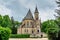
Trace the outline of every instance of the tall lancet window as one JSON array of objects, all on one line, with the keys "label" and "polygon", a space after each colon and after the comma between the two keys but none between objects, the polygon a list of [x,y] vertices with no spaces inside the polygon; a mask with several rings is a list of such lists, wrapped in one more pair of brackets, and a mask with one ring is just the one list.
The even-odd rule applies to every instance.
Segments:
[{"label": "tall lancet window", "polygon": [[27,21],[27,27],[29,27],[29,21]]},{"label": "tall lancet window", "polygon": [[31,22],[31,26],[33,29],[34,25],[33,27],[33,22]]},{"label": "tall lancet window", "polygon": [[37,33],[39,33],[39,30],[37,30]]}]

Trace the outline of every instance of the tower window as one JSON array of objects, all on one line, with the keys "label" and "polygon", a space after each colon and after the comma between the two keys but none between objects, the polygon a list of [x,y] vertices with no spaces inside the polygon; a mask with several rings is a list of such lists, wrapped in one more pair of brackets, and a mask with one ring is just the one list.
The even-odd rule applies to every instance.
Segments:
[{"label": "tower window", "polygon": [[39,30],[36,31],[39,32]]},{"label": "tower window", "polygon": [[38,20],[38,18],[35,19]]}]

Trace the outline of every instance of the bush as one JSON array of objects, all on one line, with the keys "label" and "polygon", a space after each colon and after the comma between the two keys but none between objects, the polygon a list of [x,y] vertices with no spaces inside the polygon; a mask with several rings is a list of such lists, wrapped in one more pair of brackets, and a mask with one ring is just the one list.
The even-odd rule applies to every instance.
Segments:
[{"label": "bush", "polygon": [[28,34],[11,34],[10,38],[30,38],[30,35]]},{"label": "bush", "polygon": [[48,39],[51,40],[57,40],[56,33],[54,32],[55,33],[49,32],[48,33]]},{"label": "bush", "polygon": [[0,26],[0,40],[9,40],[10,35],[11,31],[9,28],[4,28]]}]

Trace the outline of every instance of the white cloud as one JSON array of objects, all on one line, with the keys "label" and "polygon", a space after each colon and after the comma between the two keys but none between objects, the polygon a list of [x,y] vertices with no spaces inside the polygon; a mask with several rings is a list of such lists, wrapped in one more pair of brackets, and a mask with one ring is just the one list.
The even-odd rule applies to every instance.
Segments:
[{"label": "white cloud", "polygon": [[29,9],[30,8],[31,10],[35,10],[34,9],[36,5],[37,4],[33,1],[35,0],[19,0],[20,4],[26,8]]},{"label": "white cloud", "polygon": [[55,19],[54,13],[55,14],[57,14],[53,11],[55,10],[47,9],[49,10],[44,10],[46,11],[42,10],[44,11],[39,10],[40,15],[39,13],[39,15],[41,19],[42,22],[47,20],[54,19]]},{"label": "white cloud", "polygon": [[[41,17],[41,21],[43,22],[43,21],[49,20],[49,19],[55,19],[54,14],[57,14],[54,11],[56,7],[55,0],[51,0],[49,1],[49,0],[45,0],[45,5],[44,2],[42,2],[44,4],[38,5],[39,7],[38,10],[39,10],[40,16]],[[19,0],[22,6],[23,6],[28,9],[30,8],[32,10],[32,12],[34,12],[36,4],[40,4],[37,2],[38,0],[37,1],[35,0],[28,1],[28,0]],[[45,7],[42,7],[42,6],[46,5]],[[45,7],[48,7],[48,8],[45,8]],[[36,1],[36,2],[33,1]],[[48,3],[48,5],[47,4]],[[41,1],[41,0],[40,0]],[[37,3],[36,2],[37,2]],[[41,7],[41,8],[40,7]],[[44,8],[45,8],[45,9]],[[49,9],[50,8],[50,9]],[[53,8],[53,9],[52,9]]]},{"label": "white cloud", "polygon": [[[32,13],[34,13],[35,8],[36,4],[38,4],[37,8],[38,7],[38,8],[42,21],[45,21],[49,19],[54,19],[54,15],[53,14],[55,14],[54,9],[55,8],[55,3],[54,0],[51,0],[49,1],[49,0],[19,0],[20,3],[21,5],[20,6],[23,6],[25,8],[29,9],[30,8],[32,10]],[[13,4],[13,1],[15,2],[15,0],[5,0],[5,1],[4,0],[3,1],[2,0],[0,0],[0,13],[1,15],[8,15],[11,16],[12,15],[11,12],[14,12],[7,8],[6,5],[10,5],[9,7],[11,6],[12,9],[12,7],[11,4]],[[18,11],[17,11],[17,14],[18,14]],[[22,13],[21,15],[24,14]],[[16,0],[17,2],[18,0]],[[50,8],[49,10],[48,8]],[[23,8],[22,10],[24,10]],[[15,15],[13,15],[15,17]],[[49,7],[47,8],[47,7]],[[24,12],[25,13],[25,12]],[[17,15],[16,15],[17,16]],[[17,19],[18,19],[18,18]]]},{"label": "white cloud", "polygon": [[2,5],[0,5],[0,14],[4,16],[4,15],[8,15],[11,16],[11,10]]}]

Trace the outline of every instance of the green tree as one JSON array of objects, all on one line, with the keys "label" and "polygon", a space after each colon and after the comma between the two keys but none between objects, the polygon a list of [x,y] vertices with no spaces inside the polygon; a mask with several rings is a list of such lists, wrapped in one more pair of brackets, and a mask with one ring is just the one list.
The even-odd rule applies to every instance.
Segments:
[{"label": "green tree", "polygon": [[6,16],[3,16],[2,27],[11,27],[11,21],[8,15],[4,15]]},{"label": "green tree", "polygon": [[46,27],[48,23],[48,21],[46,21],[42,23],[42,25],[41,29],[43,29],[41,31],[45,33],[46,33],[47,29],[46,28],[48,27]]},{"label": "green tree", "polygon": [[9,40],[10,34],[11,34],[11,30],[9,28],[5,28],[0,26],[0,40]]},{"label": "green tree", "polygon": [[[57,15],[55,15],[56,18],[56,22],[58,25],[60,29],[60,9],[55,9],[57,10],[56,11]],[[56,1],[57,5],[58,3],[58,8],[60,7],[60,0]],[[60,40],[60,31],[59,29],[58,35],[58,39],[56,40]]]},{"label": "green tree", "polygon": [[12,34],[17,34],[17,29],[20,25],[21,23],[17,21],[15,21],[13,17],[11,17],[12,27],[11,26],[12,32]]},{"label": "green tree", "polygon": [[48,38],[51,40],[56,40],[57,36],[58,30],[59,29],[57,24],[56,24],[54,20],[49,20],[47,21],[42,23],[42,31],[43,31],[48,34]]},{"label": "green tree", "polygon": [[2,19],[3,21],[1,14],[0,16],[0,27],[2,24]]},{"label": "green tree", "polygon": [[17,27],[19,27],[21,23],[17,21],[14,20],[12,16],[10,20],[10,17],[8,15],[2,16],[0,14],[0,26],[4,27],[8,27],[12,30],[12,34],[17,34]]},{"label": "green tree", "polygon": [[49,38],[49,39],[53,40],[57,40],[57,38],[58,34],[57,34],[59,29],[57,24],[56,24],[54,20],[51,20],[49,21],[47,27],[48,25],[47,31]]}]

